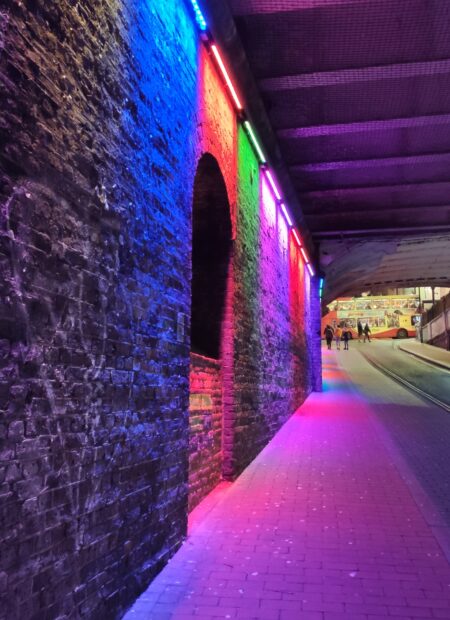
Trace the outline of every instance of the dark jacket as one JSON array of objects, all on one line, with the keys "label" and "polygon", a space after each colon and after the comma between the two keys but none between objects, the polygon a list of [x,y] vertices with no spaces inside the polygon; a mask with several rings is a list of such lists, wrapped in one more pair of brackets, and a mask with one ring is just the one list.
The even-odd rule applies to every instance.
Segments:
[{"label": "dark jacket", "polygon": [[333,331],[331,327],[326,327],[324,331],[324,333],[326,340],[332,340],[333,338]]}]

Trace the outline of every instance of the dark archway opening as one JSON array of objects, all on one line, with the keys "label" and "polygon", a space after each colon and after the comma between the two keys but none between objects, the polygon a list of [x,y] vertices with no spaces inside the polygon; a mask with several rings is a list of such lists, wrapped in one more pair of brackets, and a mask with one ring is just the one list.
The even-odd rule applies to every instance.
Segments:
[{"label": "dark archway opening", "polygon": [[191,351],[214,359],[220,358],[223,319],[225,310],[227,279],[230,257],[232,231],[229,205],[225,183],[216,159],[208,153],[200,158],[194,183],[192,238],[192,295],[191,318]]},{"label": "dark archway opening", "polygon": [[228,336],[226,316],[229,312],[229,289],[232,230],[229,205],[225,183],[217,162],[211,155],[205,154],[200,160],[194,182],[192,245],[191,365],[190,370],[190,408],[189,473],[189,510],[193,509],[220,481],[222,476],[223,456],[224,399],[223,395],[225,382],[221,359],[227,349]]}]

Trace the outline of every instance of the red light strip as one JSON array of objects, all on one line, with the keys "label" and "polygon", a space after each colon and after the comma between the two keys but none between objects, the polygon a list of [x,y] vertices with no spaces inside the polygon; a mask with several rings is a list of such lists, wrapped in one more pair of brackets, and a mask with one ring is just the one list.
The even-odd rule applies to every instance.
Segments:
[{"label": "red light strip", "polygon": [[293,227],[292,232],[299,248],[303,248],[302,247],[301,241],[299,237],[296,229],[294,228]]},{"label": "red light strip", "polygon": [[230,78],[222,59],[217,47],[215,44],[211,44],[211,49],[219,67],[230,92],[237,109],[242,112],[243,107],[240,101],[233,84]]},{"label": "red light strip", "polygon": [[[312,277],[314,275],[314,271],[309,261],[307,254],[302,245],[298,232],[295,228],[286,206],[282,201],[282,197],[271,171],[266,168],[264,171],[267,179],[282,211],[291,229],[297,244],[301,251],[303,258]],[[231,79],[217,47],[215,43],[210,43],[210,48],[224,79],[236,108],[240,113],[244,109]],[[205,36],[204,40],[211,42],[211,36],[206,23],[195,0],[191,0],[194,8],[199,26],[202,32]],[[260,164],[266,165],[266,161],[264,155],[248,120],[244,120],[244,125],[248,131],[254,147],[260,160]],[[199,14],[202,19],[198,21]]]},{"label": "red light strip", "polygon": [[305,262],[306,263],[308,264],[309,263],[309,259],[306,253],[306,252],[302,246],[300,249]]}]

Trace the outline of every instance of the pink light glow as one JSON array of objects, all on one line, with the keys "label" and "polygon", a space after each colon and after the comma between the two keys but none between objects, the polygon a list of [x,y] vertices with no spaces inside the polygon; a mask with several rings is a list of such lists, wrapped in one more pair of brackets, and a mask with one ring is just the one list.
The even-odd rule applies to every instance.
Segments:
[{"label": "pink light glow", "polygon": [[275,182],[272,174],[269,170],[265,170],[265,174],[268,181],[276,198],[281,201],[281,195]]},{"label": "pink light glow", "polygon": [[299,248],[302,248],[302,244],[298,234],[296,230],[294,229],[293,228],[292,232],[295,239]]},{"label": "pink light glow", "polygon": [[264,228],[265,232],[269,232],[269,231],[274,229],[276,225],[276,202],[271,191],[268,183],[266,177],[261,177],[261,198],[262,216],[264,224]]},{"label": "pink light glow", "polygon": [[211,49],[224,78],[230,92],[233,100],[238,110],[241,111],[243,107],[240,101],[233,84],[230,78],[217,47],[215,44],[211,44]]},{"label": "pink light glow", "polygon": [[300,248],[300,249],[305,262],[307,264],[309,263],[309,259],[307,254],[303,247]]},{"label": "pink light glow", "polygon": [[292,227],[293,225],[293,223],[291,219],[288,211],[284,203],[281,203],[281,209],[286,220],[289,226]]},{"label": "pink light glow", "polygon": [[307,263],[306,265],[309,272],[312,277],[314,276],[314,271],[310,263]]},{"label": "pink light glow", "polygon": [[281,255],[286,261],[288,256],[289,232],[290,228],[286,220],[281,213],[278,213],[277,222],[279,247],[280,247]]}]

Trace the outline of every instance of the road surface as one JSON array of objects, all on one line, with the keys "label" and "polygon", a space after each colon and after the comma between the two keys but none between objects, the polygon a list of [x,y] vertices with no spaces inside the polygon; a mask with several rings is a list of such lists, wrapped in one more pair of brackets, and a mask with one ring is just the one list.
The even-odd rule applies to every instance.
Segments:
[{"label": "road surface", "polygon": [[350,344],[351,350],[348,357],[344,351],[335,352],[341,364],[358,390],[371,403],[371,409],[409,468],[438,510],[443,521],[450,527],[450,413],[405,388],[366,361],[371,361],[405,379],[415,386],[450,405],[450,373],[420,361],[397,348],[399,344],[394,341],[374,341],[369,344],[354,342]]},{"label": "road surface", "polygon": [[420,390],[450,407],[450,372],[414,357],[398,348],[402,341],[390,340],[372,340],[371,343],[352,342],[351,345],[364,355],[370,362],[392,373],[405,380]]}]

